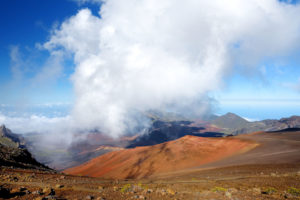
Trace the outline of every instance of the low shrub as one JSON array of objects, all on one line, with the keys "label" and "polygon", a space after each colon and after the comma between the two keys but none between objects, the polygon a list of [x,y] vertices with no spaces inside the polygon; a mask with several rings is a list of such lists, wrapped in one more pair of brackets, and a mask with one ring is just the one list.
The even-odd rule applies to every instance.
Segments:
[{"label": "low shrub", "polygon": [[286,191],[290,194],[296,196],[300,196],[300,189],[294,188],[295,187],[291,187]]},{"label": "low shrub", "polygon": [[216,187],[211,190],[214,192],[225,192],[228,190],[222,187]]}]

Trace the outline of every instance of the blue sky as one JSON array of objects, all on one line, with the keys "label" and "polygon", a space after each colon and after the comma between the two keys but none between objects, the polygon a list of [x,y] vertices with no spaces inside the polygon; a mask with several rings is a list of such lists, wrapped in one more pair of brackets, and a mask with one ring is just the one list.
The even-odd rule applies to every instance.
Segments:
[{"label": "blue sky", "polygon": [[299,58],[298,58],[292,56],[288,58],[284,58],[284,62],[276,62],[272,61],[266,62],[261,65],[260,70],[255,72],[256,74],[246,74],[242,72],[236,71],[232,77],[227,80],[227,86],[222,90],[215,93],[217,99],[219,99],[218,112],[221,114],[225,113],[229,111],[236,113],[251,120],[272,119],[278,119],[284,117],[288,117],[292,115],[300,115],[300,93],[296,85],[299,84],[300,67]]},{"label": "blue sky", "polygon": [[[10,104],[12,103],[19,104],[19,100],[27,102],[29,104],[36,104],[66,102],[70,103],[72,100],[72,86],[69,79],[74,70],[73,61],[69,60],[64,61],[63,75],[56,78],[45,85],[40,86],[30,82],[46,63],[50,53],[47,50],[39,49],[37,45],[42,44],[48,40],[53,29],[59,25],[66,19],[77,13],[79,9],[87,7],[97,16],[98,10],[98,5],[88,3],[80,4],[70,0],[47,0],[43,1],[37,0],[28,0],[24,1],[16,0],[4,0],[0,2],[0,24],[1,28],[0,51],[0,83],[1,93],[7,93],[1,97],[0,103],[5,104]],[[16,80],[14,73],[12,69],[15,64],[12,58],[13,49],[17,49],[18,64],[22,74],[20,80]]]},{"label": "blue sky", "polygon": [[[66,75],[67,76],[57,80],[46,88],[43,92],[39,91],[35,92],[35,88],[25,92],[30,94],[21,94],[23,90],[26,90],[28,82],[39,70],[49,55],[47,51],[41,51],[36,48],[36,44],[45,42],[49,38],[49,34],[53,27],[60,22],[78,11],[78,5],[71,1],[49,0],[44,1],[34,0],[18,1],[20,0],[2,0],[0,8],[0,24],[2,31],[1,30],[0,49],[0,67],[1,93],[7,95],[2,95],[1,102],[3,104],[10,104],[12,101],[18,103],[18,98],[29,102],[27,103],[40,103],[62,101],[68,101],[71,99],[67,96],[71,94],[71,86],[68,80],[65,80],[71,71],[65,70]],[[14,80],[14,75],[12,71],[12,67],[14,64],[10,56],[13,48],[18,48],[18,61],[22,70],[22,80]]]},{"label": "blue sky", "polygon": [[[0,25],[1,29],[0,48],[0,89],[1,93],[0,104],[11,105],[32,105],[53,104],[65,106],[70,106],[74,100],[73,87],[69,77],[74,73],[74,64],[71,57],[62,61],[62,72],[45,81],[35,82],[37,76],[45,66],[50,55],[48,51],[39,48],[40,44],[43,44],[49,40],[52,31],[64,21],[75,14],[81,9],[87,7],[96,15],[98,11],[98,5],[90,3],[79,4],[71,0],[2,0],[0,3]],[[212,92],[209,94],[218,101],[216,113],[223,114],[227,112],[234,112],[244,117],[251,119],[258,119],[287,117],[291,115],[300,115],[300,66],[299,51],[297,50],[287,55],[280,57],[266,59],[262,62],[257,63],[257,70],[240,70],[240,67],[235,66],[229,76],[225,79],[222,88]],[[35,112],[49,112],[45,111],[31,109]],[[64,107],[64,113],[68,113]],[[56,105],[55,109],[59,109]]]}]

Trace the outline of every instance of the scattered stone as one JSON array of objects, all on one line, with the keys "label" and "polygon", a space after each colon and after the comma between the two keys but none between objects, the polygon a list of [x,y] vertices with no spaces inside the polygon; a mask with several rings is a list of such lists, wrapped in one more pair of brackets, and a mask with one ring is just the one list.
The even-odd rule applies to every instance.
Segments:
[{"label": "scattered stone", "polygon": [[49,195],[45,197],[44,196],[43,200],[52,200],[50,199],[54,200],[58,198],[57,197],[52,195]]},{"label": "scattered stone", "polygon": [[59,188],[63,188],[64,186],[65,185],[56,184],[56,186],[54,187]]},{"label": "scattered stone", "polygon": [[24,187],[19,187],[21,188],[13,188],[11,191],[12,194],[15,194],[13,193],[18,194],[16,193],[23,194],[30,194],[31,193],[28,189]]},{"label": "scattered stone", "polygon": [[50,192],[50,188],[43,188],[42,190],[42,194],[43,192],[45,194]]},{"label": "scattered stone", "polygon": [[100,190],[104,190],[104,187],[102,186],[98,186],[99,191]]},{"label": "scattered stone", "polygon": [[207,196],[211,194],[211,191],[207,190],[203,191],[201,193],[202,196]]},{"label": "scattered stone", "polygon": [[139,199],[145,199],[147,198],[142,195],[136,195],[132,198]]},{"label": "scattered stone", "polygon": [[60,176],[60,179],[65,179],[65,176]]},{"label": "scattered stone", "polygon": [[10,193],[12,193],[12,194],[20,192],[20,189],[16,188],[12,188],[14,189],[11,189]]},{"label": "scattered stone", "polygon": [[254,194],[261,194],[261,189],[259,188],[253,188],[252,190]]},{"label": "scattered stone", "polygon": [[99,197],[95,200],[106,200],[106,199],[102,197]]},{"label": "scattered stone", "polygon": [[85,199],[88,200],[93,200],[95,198],[93,196],[89,195],[88,196],[87,195]]},{"label": "scattered stone", "polygon": [[235,188],[230,188],[229,187],[228,192],[233,193],[237,193],[239,191]]},{"label": "scattered stone", "polygon": [[293,195],[289,194],[290,193],[285,193],[284,196],[284,198],[288,199],[289,198],[293,198]]},{"label": "scattered stone", "polygon": [[28,189],[25,187],[20,187],[19,190],[21,192],[26,191]]},{"label": "scattered stone", "polygon": [[140,185],[133,185],[132,188],[132,192],[135,193],[143,189]]},{"label": "scattered stone", "polygon": [[32,194],[42,195],[42,192],[39,190],[35,190],[37,191],[33,191]]},{"label": "scattered stone", "polygon": [[277,176],[276,173],[271,173],[270,176],[272,177],[276,177]]},{"label": "scattered stone", "polygon": [[113,191],[118,191],[118,187],[116,186],[114,186],[113,189]]},{"label": "scattered stone", "polygon": [[152,193],[154,191],[152,189],[148,189],[147,192],[148,193]]},{"label": "scattered stone", "polygon": [[164,189],[162,189],[159,191],[162,195],[166,195],[167,193],[168,192]]},{"label": "scattered stone", "polygon": [[26,191],[22,191],[25,192],[27,194],[31,194],[31,191],[27,190],[24,190]]},{"label": "scattered stone", "polygon": [[42,192],[47,195],[55,195],[55,190],[51,188],[44,188]]},{"label": "scattered stone", "polygon": [[175,195],[177,193],[175,191],[169,188],[167,189],[167,193],[171,195]]},{"label": "scattered stone", "polygon": [[298,170],[297,175],[300,176],[300,171],[299,172]]},{"label": "scattered stone", "polygon": [[231,198],[232,196],[230,192],[226,191],[225,194],[226,197]]}]

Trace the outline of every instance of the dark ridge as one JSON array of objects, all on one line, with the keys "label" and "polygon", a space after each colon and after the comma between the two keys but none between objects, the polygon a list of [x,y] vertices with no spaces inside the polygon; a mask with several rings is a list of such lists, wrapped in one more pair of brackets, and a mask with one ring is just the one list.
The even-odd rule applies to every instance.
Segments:
[{"label": "dark ridge", "polygon": [[267,133],[271,133],[286,132],[295,132],[300,131],[300,128],[288,128],[284,129],[276,131],[270,131]]},{"label": "dark ridge", "polygon": [[40,163],[34,159],[30,152],[26,149],[23,137],[17,134],[12,133],[12,131],[4,126],[3,124],[1,127],[0,125],[0,159],[1,167],[5,166],[6,167],[18,168],[25,169],[34,169],[46,171],[55,171]]},{"label": "dark ridge", "polygon": [[193,136],[206,137],[223,137],[226,135],[224,133],[218,132],[205,132],[203,133],[193,134]]},{"label": "dark ridge", "polygon": [[16,148],[5,146],[1,144],[0,145],[0,160],[1,166],[12,167],[16,168],[29,169],[35,169],[48,171],[52,170],[50,168],[36,161],[32,156],[27,150],[27,149]]},{"label": "dark ridge", "polygon": [[148,131],[148,132],[140,136],[131,142],[126,148],[133,148],[139,146],[147,146],[154,145],[169,141],[175,140],[181,137],[188,135],[204,137],[223,137],[224,135],[223,133],[215,132],[205,132],[201,133],[200,131],[205,130],[205,128],[203,127],[191,126],[192,122],[190,121],[177,121],[167,122],[159,120],[153,122],[152,126]]}]

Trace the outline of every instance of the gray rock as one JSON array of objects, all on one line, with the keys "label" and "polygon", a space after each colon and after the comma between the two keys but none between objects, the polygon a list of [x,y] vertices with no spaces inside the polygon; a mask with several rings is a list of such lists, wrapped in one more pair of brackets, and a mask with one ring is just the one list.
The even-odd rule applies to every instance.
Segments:
[{"label": "gray rock", "polygon": [[88,200],[93,200],[95,198],[93,196],[89,195],[88,196],[87,195],[85,199]]}]

